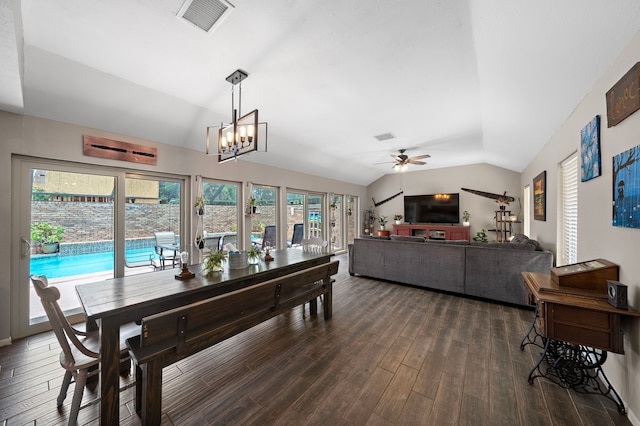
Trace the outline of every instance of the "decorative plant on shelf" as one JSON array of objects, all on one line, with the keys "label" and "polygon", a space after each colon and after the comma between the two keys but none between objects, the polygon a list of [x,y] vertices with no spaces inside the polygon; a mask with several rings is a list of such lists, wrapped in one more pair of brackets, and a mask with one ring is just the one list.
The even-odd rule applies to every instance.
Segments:
[{"label": "decorative plant on shelf", "polygon": [[247,249],[247,253],[248,259],[250,264],[254,264],[258,263],[262,256],[262,251],[259,247],[255,246],[253,246]]},{"label": "decorative plant on shelf", "polygon": [[63,240],[63,235],[66,229],[61,226],[52,224],[48,222],[31,223],[31,240],[40,245],[42,252],[47,253],[54,253],[58,251],[59,247],[59,242]]},{"label": "decorative plant on shelf", "polygon": [[204,269],[208,272],[214,272],[223,270],[223,264],[226,259],[226,255],[223,251],[217,250],[213,251],[206,256],[204,260]]},{"label": "decorative plant on shelf", "polygon": [[195,243],[199,250],[200,248],[200,250],[204,249],[205,244],[205,240],[203,236],[201,235],[197,235],[195,239]]},{"label": "decorative plant on shelf", "polygon": [[383,230],[384,230],[388,221],[388,218],[385,216],[380,216],[378,219],[380,225],[380,229]]},{"label": "decorative plant on shelf", "polygon": [[470,213],[469,212],[465,210],[462,214],[463,224],[464,226],[468,226],[469,224],[470,217]]},{"label": "decorative plant on shelf", "polygon": [[196,213],[200,216],[204,215],[205,201],[203,197],[198,195],[195,199],[194,209],[195,208],[196,209]]},{"label": "decorative plant on shelf", "polygon": [[250,196],[248,200],[248,212],[249,214],[256,213],[257,211],[257,200],[255,197],[251,196]]},{"label": "decorative plant on shelf", "polygon": [[330,204],[330,209],[334,210],[337,209],[338,205],[337,207],[338,198],[336,197],[335,197]]},{"label": "decorative plant on shelf", "polygon": [[400,224],[402,219],[403,219],[403,215],[399,214],[395,214],[394,217],[394,221],[395,219],[396,224]]},{"label": "decorative plant on shelf", "polygon": [[479,242],[486,243],[488,242],[488,238],[485,229],[480,230],[482,231],[478,231],[476,236],[474,237],[473,238],[474,241]]}]

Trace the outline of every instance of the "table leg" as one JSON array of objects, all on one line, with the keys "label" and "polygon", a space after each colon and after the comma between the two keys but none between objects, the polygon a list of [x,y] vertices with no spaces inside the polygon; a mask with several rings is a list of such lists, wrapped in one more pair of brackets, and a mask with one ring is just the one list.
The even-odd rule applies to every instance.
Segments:
[{"label": "table leg", "polygon": [[100,425],[115,425],[119,423],[119,366],[120,362],[119,349],[120,344],[119,339],[119,323],[116,318],[110,317],[104,317],[100,323]]},{"label": "table leg", "polygon": [[[544,336],[541,335],[538,331],[536,325],[540,310],[539,308],[539,304],[536,304],[532,323],[528,331],[525,335],[521,341],[520,345],[520,349],[524,350],[525,346],[532,344],[540,348],[544,348],[545,344]],[[541,343],[537,342],[541,339]],[[533,333],[533,339],[531,337]]]},{"label": "table leg", "polygon": [[323,301],[324,316],[325,320],[331,319],[332,315],[332,285],[334,280],[328,275],[324,280],[326,284],[326,293],[324,294]]},{"label": "table leg", "polygon": [[[600,350],[546,338],[545,347],[540,359],[529,375],[529,381],[530,385],[536,377],[543,377],[562,387],[586,394],[597,394],[610,398],[616,405],[620,414],[625,414],[625,407],[620,397],[607,378],[602,368],[607,358],[607,352]],[[540,368],[544,360],[546,368]]]}]

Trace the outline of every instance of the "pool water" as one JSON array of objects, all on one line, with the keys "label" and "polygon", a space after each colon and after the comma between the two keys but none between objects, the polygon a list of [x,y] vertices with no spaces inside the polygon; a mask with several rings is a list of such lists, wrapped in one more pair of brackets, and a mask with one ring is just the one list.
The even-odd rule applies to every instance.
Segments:
[{"label": "pool water", "polygon": [[[103,252],[99,253],[67,256],[36,256],[31,258],[30,264],[31,274],[44,275],[48,278],[56,278],[109,271],[114,269],[114,252]],[[126,250],[126,258],[135,261],[146,259],[152,254],[157,258],[153,248],[144,248],[140,249]]]}]

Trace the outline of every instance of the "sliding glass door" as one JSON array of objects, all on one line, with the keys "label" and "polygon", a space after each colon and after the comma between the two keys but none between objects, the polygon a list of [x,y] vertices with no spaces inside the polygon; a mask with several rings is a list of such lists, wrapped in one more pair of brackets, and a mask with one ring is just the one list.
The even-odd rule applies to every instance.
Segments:
[{"label": "sliding glass door", "polygon": [[83,320],[84,316],[75,292],[75,285],[136,273],[153,272],[158,266],[154,235],[154,231],[169,230],[175,233],[177,243],[184,228],[183,219],[184,178],[170,178],[128,173],[118,169],[17,157],[12,160],[12,250],[17,260],[12,268],[12,336],[17,338],[48,329],[48,320],[29,279],[30,274],[43,275],[60,291],[60,305],[71,321]]}]

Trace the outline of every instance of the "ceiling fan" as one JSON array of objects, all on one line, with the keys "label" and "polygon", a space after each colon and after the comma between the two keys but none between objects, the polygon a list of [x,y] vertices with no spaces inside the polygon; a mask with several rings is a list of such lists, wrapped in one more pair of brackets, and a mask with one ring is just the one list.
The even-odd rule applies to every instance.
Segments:
[{"label": "ceiling fan", "polygon": [[[399,149],[399,155],[391,155],[394,161],[392,162],[393,164],[392,168],[406,168],[407,164],[420,165],[424,165],[427,163],[423,161],[418,161],[423,159],[430,158],[430,155],[428,154],[411,157],[405,154],[406,149]],[[375,163],[378,164],[387,164],[385,163]]]}]

